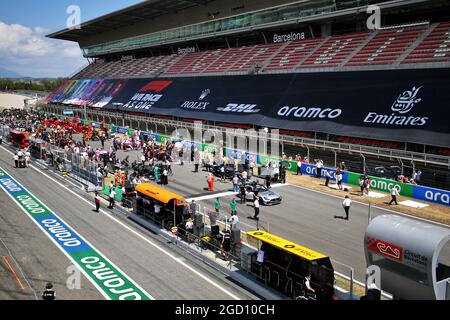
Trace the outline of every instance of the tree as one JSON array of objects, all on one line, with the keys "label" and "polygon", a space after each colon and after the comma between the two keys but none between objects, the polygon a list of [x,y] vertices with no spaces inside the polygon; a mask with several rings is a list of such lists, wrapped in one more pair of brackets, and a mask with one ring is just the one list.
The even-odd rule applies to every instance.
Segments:
[{"label": "tree", "polygon": [[4,91],[9,90],[9,91],[18,90],[28,90],[48,92],[52,92],[56,90],[67,78],[48,79],[44,79],[38,82],[39,81],[25,80],[27,81],[20,80],[16,80],[4,79],[0,78],[0,90]]}]

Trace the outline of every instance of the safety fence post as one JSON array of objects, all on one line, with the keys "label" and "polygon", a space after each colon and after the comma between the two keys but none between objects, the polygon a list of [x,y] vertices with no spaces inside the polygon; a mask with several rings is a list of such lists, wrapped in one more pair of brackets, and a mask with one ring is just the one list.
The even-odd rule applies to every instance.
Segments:
[{"label": "safety fence post", "polygon": [[353,300],[353,291],[354,275],[354,269],[352,268],[350,268],[350,285],[349,296],[349,300]]},{"label": "safety fence post", "polygon": [[337,166],[337,153],[338,152],[334,151],[334,156],[335,154],[334,161],[334,168],[338,167]]}]

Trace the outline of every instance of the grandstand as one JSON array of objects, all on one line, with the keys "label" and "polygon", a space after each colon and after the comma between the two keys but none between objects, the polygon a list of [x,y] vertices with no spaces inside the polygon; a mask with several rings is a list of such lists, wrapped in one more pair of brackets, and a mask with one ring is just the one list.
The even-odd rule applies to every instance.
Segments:
[{"label": "grandstand", "polygon": [[[281,95],[269,101],[284,101],[295,93],[288,94],[288,88],[279,87],[282,80],[288,83],[294,79],[317,79],[318,84],[324,83],[328,91],[323,95],[337,98],[326,102],[332,105],[343,104],[338,98],[344,91],[346,99],[353,103],[353,108],[360,108],[351,88],[330,90],[341,81],[327,80],[332,75],[358,84],[359,79],[384,77],[384,87],[378,86],[380,97],[368,100],[381,102],[382,96],[389,96],[384,102],[389,109],[400,93],[416,85],[408,83],[407,79],[414,79],[448,87],[445,73],[450,67],[450,2],[442,0],[393,0],[389,1],[347,0],[292,1],[286,0],[233,0],[229,1],[207,0],[149,0],[84,23],[80,29],[66,29],[50,34],[50,38],[77,42],[90,64],[72,76],[73,80],[133,79],[137,82],[128,81],[128,85],[138,87],[139,79],[188,79],[178,84],[185,86],[183,93],[193,91],[194,95],[219,81],[224,87],[228,78],[230,87],[222,90],[233,92],[232,84],[265,83],[266,88],[277,87],[278,92],[285,92],[286,96]],[[425,165],[430,161],[430,152],[435,155],[433,164],[449,169],[448,151],[450,147],[448,125],[435,123],[429,139],[424,138],[426,131],[411,127],[385,130],[379,126],[360,128],[340,124],[332,128],[289,119],[270,122],[248,117],[228,117],[170,109],[161,107],[146,111],[121,109],[120,118],[137,116],[150,121],[157,118],[183,122],[199,119],[210,125],[233,126],[237,128],[258,127],[282,128],[287,136],[313,138],[322,144],[335,142],[379,148],[376,153],[387,156],[385,149],[392,149],[408,158],[411,152],[419,155]],[[373,4],[380,6],[382,29],[367,30],[367,6]],[[128,100],[116,101],[112,95],[104,107],[104,114],[115,115],[117,102],[122,105]],[[422,111],[434,109],[429,99],[420,99]],[[52,110],[70,100],[49,99]],[[100,114],[96,108],[86,99],[85,107],[90,114]],[[171,106],[187,97],[172,97],[179,93],[171,93]],[[389,86],[390,80],[397,91],[386,93]],[[442,80],[437,80],[432,71],[442,75]],[[363,84],[367,89],[374,84]],[[264,111],[275,106],[265,106]],[[313,80],[303,80],[307,84]],[[74,109],[82,107],[79,103]]]},{"label": "grandstand", "polygon": [[396,28],[391,30],[368,32],[358,32],[339,35],[287,42],[282,45],[276,44],[265,44],[203,51],[192,53],[165,55],[127,60],[122,60],[106,62],[100,58],[75,75],[74,79],[97,78],[138,77],[191,75],[199,75],[251,73],[260,65],[258,73],[301,72],[307,72],[309,68],[332,68],[325,71],[331,71],[335,69],[340,71],[353,70],[357,67],[361,69],[366,69],[372,66],[382,66],[386,69],[392,69],[400,66],[417,67],[436,63],[435,67],[441,67],[446,64],[450,64],[450,21],[425,26]]}]

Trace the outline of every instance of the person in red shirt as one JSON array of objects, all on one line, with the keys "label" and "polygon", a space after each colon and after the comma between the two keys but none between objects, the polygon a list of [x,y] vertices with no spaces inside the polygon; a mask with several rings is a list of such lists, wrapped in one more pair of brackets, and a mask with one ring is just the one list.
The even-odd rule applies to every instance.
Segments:
[{"label": "person in red shirt", "polygon": [[95,199],[94,197],[96,209],[94,211],[98,213],[100,208],[100,198],[97,191],[95,193]]},{"label": "person in red shirt", "polygon": [[208,187],[208,191],[212,192],[214,187],[214,177],[212,173],[210,173],[207,178]]}]

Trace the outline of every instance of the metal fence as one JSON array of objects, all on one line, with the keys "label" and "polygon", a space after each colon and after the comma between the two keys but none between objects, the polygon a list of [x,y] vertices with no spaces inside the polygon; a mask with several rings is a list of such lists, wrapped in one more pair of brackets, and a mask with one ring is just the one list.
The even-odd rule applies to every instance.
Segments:
[{"label": "metal fence", "polygon": [[[314,299],[314,294],[305,289],[305,281],[300,278],[295,280],[284,273],[274,268],[270,268],[265,265],[256,262],[256,251],[253,255],[249,256],[241,250],[244,243],[258,250],[259,246],[258,240],[251,238],[247,238],[244,232],[241,235],[239,243],[234,244],[231,238],[230,252],[225,253],[219,241],[212,239],[212,242],[204,240],[211,234],[205,230],[211,230],[211,225],[222,224],[221,230],[230,230],[230,226],[226,221],[220,220],[215,220],[211,221],[210,212],[206,207],[200,208],[195,213],[197,218],[201,216],[201,221],[194,223],[194,228],[192,232],[188,232],[185,228],[178,227],[173,229],[173,219],[170,214],[165,216],[157,215],[149,207],[145,210],[145,206],[135,213],[159,227],[162,227],[173,231],[172,237],[167,236],[167,239],[171,241],[176,245],[182,248],[189,246],[197,255],[195,256],[210,265],[212,260],[230,270],[239,270],[251,275],[258,282],[262,285],[268,288],[283,288],[282,293],[292,299]],[[354,293],[359,293],[354,288],[354,281],[353,279],[354,269],[342,263],[332,260],[333,266],[335,269],[335,285],[345,292],[344,298],[352,299]],[[267,228],[259,228],[269,230],[269,225],[263,222],[261,225]],[[311,286],[320,286],[320,285],[310,280]],[[197,223],[203,227],[196,227]],[[177,235],[174,240],[173,235]]]},{"label": "metal fence", "polygon": [[175,235],[175,239],[173,243],[180,247],[188,246],[198,253],[197,257],[201,257],[204,262],[208,263],[209,260],[222,261],[220,264],[228,269],[232,270],[240,265],[240,244],[231,244],[231,249],[229,252],[225,252],[218,241],[211,239],[211,241],[207,241],[205,237],[209,235],[206,231],[207,227],[203,218],[201,222],[202,227],[198,227],[195,223],[193,231],[188,231],[184,228],[178,226],[175,231],[173,228],[173,219],[171,215],[162,216],[157,214],[152,210],[145,207],[135,213],[159,227],[164,228],[168,230],[172,230],[173,235]]},{"label": "metal fence", "polygon": [[[280,134],[278,138],[268,139],[280,144],[282,149],[285,143],[286,144],[308,148],[318,148],[335,152],[343,152],[360,154],[391,159],[399,159],[403,161],[414,161],[418,163],[431,164],[450,168],[450,157],[422,152],[417,152],[406,150],[394,149],[338,142],[312,138],[299,137]],[[128,127],[147,131],[152,130],[156,133],[166,134],[170,134],[170,128],[184,128],[190,130],[194,130],[195,123],[173,120],[159,119],[148,117],[125,114],[118,114],[106,111],[92,110],[87,110],[87,120],[96,121],[105,121],[112,124],[123,127]],[[258,138],[257,136],[231,128],[224,128],[216,126],[203,124],[201,129],[223,133],[227,131],[237,137]],[[57,114],[62,115],[64,107],[53,105],[45,107],[47,111]],[[78,110],[74,110],[81,118],[85,118],[85,111]]]},{"label": "metal fence", "polygon": [[2,138],[6,140],[6,136],[7,137],[9,136],[10,128],[8,125],[1,125],[0,128],[0,135],[4,137]]},{"label": "metal fence", "polygon": [[95,161],[88,160],[83,156],[60,148],[50,144],[46,147],[48,148],[46,160],[48,164],[55,166],[61,172],[65,172],[86,185],[92,184],[96,187],[101,187],[103,184],[103,176],[98,169],[99,167]]}]

